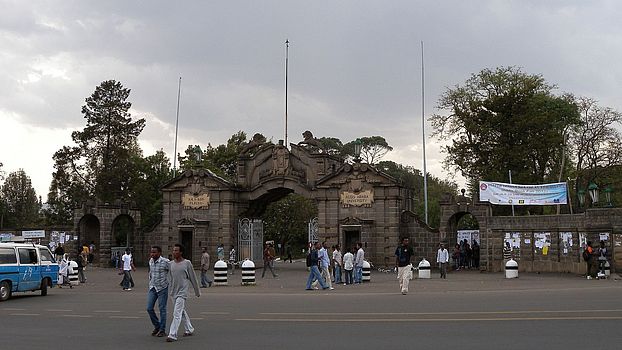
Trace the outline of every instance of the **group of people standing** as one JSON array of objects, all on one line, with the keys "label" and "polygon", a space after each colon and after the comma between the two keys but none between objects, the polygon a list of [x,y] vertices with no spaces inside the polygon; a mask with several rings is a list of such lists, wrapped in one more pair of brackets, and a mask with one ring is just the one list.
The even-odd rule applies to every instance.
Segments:
[{"label": "group of people standing", "polygon": [[453,266],[455,270],[475,268],[478,269],[480,264],[480,247],[477,241],[473,239],[472,246],[467,239],[463,239],[463,240],[456,244],[453,251],[451,256],[453,260]]},{"label": "group of people standing", "polygon": [[318,284],[324,289],[334,290],[332,283],[345,285],[362,283],[362,272],[365,253],[360,242],[356,243],[355,247],[351,249],[347,249],[345,254],[342,254],[340,246],[336,245],[332,247],[332,255],[329,256],[327,243],[315,242],[310,248],[307,258],[307,266],[310,271],[307,281],[306,290],[318,289]]},{"label": "group of people standing", "polygon": [[600,240],[600,245],[596,250],[592,246],[592,242],[588,240],[584,250],[583,255],[583,259],[586,263],[587,269],[587,279],[591,279],[596,278],[599,276],[605,276],[605,269],[607,261],[608,261],[609,253],[604,241]]}]

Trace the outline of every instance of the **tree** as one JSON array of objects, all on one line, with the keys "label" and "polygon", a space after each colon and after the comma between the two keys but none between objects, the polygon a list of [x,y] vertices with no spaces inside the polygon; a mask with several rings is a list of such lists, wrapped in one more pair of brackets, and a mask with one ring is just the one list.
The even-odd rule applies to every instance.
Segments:
[{"label": "tree", "polygon": [[513,181],[517,183],[534,184],[557,180],[559,170],[561,166],[565,145],[564,134],[567,129],[580,121],[577,107],[570,95],[555,96],[552,92],[555,87],[546,82],[541,75],[529,75],[514,67],[502,67],[494,70],[485,69],[469,78],[464,85],[449,89],[439,99],[438,108],[446,113],[433,115],[431,119],[434,135],[441,140],[452,140],[444,150],[447,155],[445,159],[445,166],[450,169],[458,169],[470,183],[475,183],[479,180],[500,181],[508,182],[508,170],[512,171]]},{"label": "tree", "polygon": [[61,193],[60,197],[68,196],[72,186],[83,186],[87,195],[108,202],[129,197],[129,183],[134,175],[135,168],[131,161],[136,156],[142,154],[136,139],[144,128],[145,119],[132,120],[129,110],[131,103],[126,101],[130,93],[130,89],[124,88],[121,83],[112,80],[108,80],[101,83],[90,97],[86,98],[86,103],[82,108],[82,113],[86,121],[86,127],[81,131],[73,131],[72,138],[76,145],[70,147],[65,146],[54,154],[56,176],[66,176],[62,179],[55,177],[57,187],[56,191]]},{"label": "tree", "polygon": [[[368,137],[362,137],[358,139],[361,143],[361,151],[360,158],[364,163],[375,164],[381,160],[388,152],[393,150],[393,149],[382,136],[370,136]],[[346,156],[355,157],[355,146],[356,140],[349,142],[343,146],[343,154]]]},{"label": "tree", "polygon": [[573,152],[571,158],[574,162],[577,179],[574,190],[585,189],[590,182],[596,182],[607,173],[609,169],[622,165],[622,150],[620,146],[622,142],[622,135],[616,128],[622,121],[622,113],[616,111],[611,108],[599,106],[595,100],[589,98],[582,97],[575,99],[581,116],[581,122],[570,127],[570,141]]},{"label": "tree", "polygon": [[39,214],[41,207],[41,201],[37,199],[36,193],[31,184],[31,180],[22,168],[17,171],[10,173],[2,186],[2,199],[6,206],[6,213],[3,218],[3,226],[10,226],[16,228],[34,227],[39,221]]},{"label": "tree", "polygon": [[262,217],[264,224],[264,234],[267,239],[272,239],[282,244],[283,248],[287,243],[291,246],[302,247],[307,245],[308,223],[310,219],[316,216],[318,212],[316,204],[311,200],[296,194],[290,194],[280,200],[272,203],[268,205]]},{"label": "tree", "polygon": [[319,142],[324,146],[324,150],[329,154],[344,157],[344,153],[343,155],[344,150],[343,148],[344,146],[340,139],[332,137],[323,137],[318,139]]},{"label": "tree", "polygon": [[141,227],[149,229],[154,227],[160,220],[163,208],[162,203],[162,195],[160,190],[163,185],[171,179],[172,175],[171,162],[164,152],[161,148],[153,155],[144,158],[138,157],[133,161],[137,164],[139,176],[135,178],[130,187],[131,191],[130,199],[135,202],[137,206],[141,211]]},{"label": "tree", "polygon": [[[217,175],[229,180],[234,180],[237,175],[237,160],[246,144],[247,134],[242,131],[238,131],[229,138],[226,143],[215,147],[208,143],[207,148],[203,151],[199,145],[189,145],[185,151],[185,156],[179,156],[180,168],[185,170],[195,167],[202,167],[210,170]],[[267,145],[272,144],[261,134],[256,134],[254,138],[258,138]]]},{"label": "tree", "polygon": [[[421,171],[411,166],[406,166],[390,161],[380,161],[376,168],[391,176],[402,183],[406,187],[413,191],[413,196],[415,200],[414,206],[414,211],[422,220],[425,216],[425,207],[423,185],[423,175]],[[428,173],[428,223],[430,227],[439,227],[440,223],[440,205],[439,201],[446,192],[455,195],[457,194],[457,185],[450,181],[442,180]]]}]

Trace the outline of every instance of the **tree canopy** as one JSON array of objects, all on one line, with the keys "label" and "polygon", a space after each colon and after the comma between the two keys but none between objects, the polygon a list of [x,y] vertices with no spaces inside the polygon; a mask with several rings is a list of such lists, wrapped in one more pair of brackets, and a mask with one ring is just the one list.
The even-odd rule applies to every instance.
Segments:
[{"label": "tree canopy", "polygon": [[41,209],[41,201],[37,197],[35,190],[32,186],[30,178],[22,168],[17,171],[12,172],[8,175],[1,189],[1,197],[3,205],[2,219],[3,219],[2,227],[25,228],[35,226],[39,221],[39,213]]},{"label": "tree canopy", "polygon": [[555,87],[545,81],[541,75],[530,75],[515,67],[501,67],[493,70],[485,69],[469,78],[463,85],[459,85],[444,92],[438,102],[438,107],[441,113],[433,115],[431,119],[434,135],[441,140],[451,141],[444,149],[446,155],[445,162],[446,168],[459,170],[472,183],[478,180],[499,181],[508,182],[508,171],[512,170],[512,176],[515,183],[533,184],[557,180],[565,149],[564,134],[569,128],[579,123],[579,113],[572,96],[567,95],[557,96],[552,93]]}]

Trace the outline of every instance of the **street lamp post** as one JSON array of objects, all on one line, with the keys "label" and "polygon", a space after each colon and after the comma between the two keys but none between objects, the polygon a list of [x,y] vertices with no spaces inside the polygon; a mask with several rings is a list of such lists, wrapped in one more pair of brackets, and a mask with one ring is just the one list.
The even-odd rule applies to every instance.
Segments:
[{"label": "street lamp post", "polygon": [[599,199],[599,189],[597,185],[593,182],[591,182],[588,187],[588,191],[592,202],[592,206],[594,206],[598,205]]},{"label": "street lamp post", "polygon": [[354,142],[354,148],[355,158],[355,162],[359,163],[360,161],[360,156],[362,148],[362,141],[358,137]]},{"label": "street lamp post", "polygon": [[580,207],[584,207],[585,203],[585,190],[581,189],[580,188],[577,192],[578,202],[579,200],[579,205]]},{"label": "street lamp post", "polygon": [[613,191],[611,185],[606,185],[608,186],[604,189],[605,197],[607,204],[608,207],[612,207],[611,195]]}]

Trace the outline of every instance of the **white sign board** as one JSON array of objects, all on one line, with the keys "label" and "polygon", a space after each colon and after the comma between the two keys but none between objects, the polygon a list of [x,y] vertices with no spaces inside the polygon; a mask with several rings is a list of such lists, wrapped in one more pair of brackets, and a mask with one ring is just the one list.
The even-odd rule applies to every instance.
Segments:
[{"label": "white sign board", "polygon": [[22,237],[26,239],[35,238],[45,238],[45,230],[32,230],[30,231],[22,231]]},{"label": "white sign board", "polygon": [[480,181],[479,184],[480,201],[487,202],[498,205],[550,205],[567,204],[567,186],[565,182],[539,185],[522,185],[493,182],[488,182]]}]

